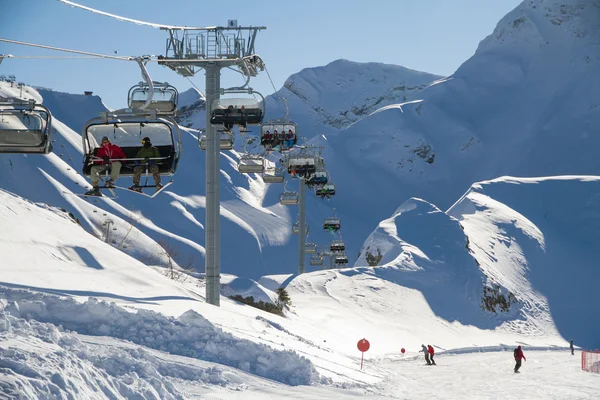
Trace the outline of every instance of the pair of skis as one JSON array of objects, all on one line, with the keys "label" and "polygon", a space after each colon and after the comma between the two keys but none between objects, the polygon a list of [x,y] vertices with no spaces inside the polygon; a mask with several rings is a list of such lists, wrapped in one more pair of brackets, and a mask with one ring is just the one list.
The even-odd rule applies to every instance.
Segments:
[{"label": "pair of skis", "polygon": [[[107,189],[113,196],[107,196],[102,194],[98,196],[98,195],[89,194],[83,193],[83,194],[63,192],[63,193],[68,194],[72,194],[80,197],[89,198],[108,198],[115,199],[119,197],[116,194],[114,189],[118,189],[123,190],[150,198],[154,198],[156,196],[173,183],[173,181],[170,181],[165,184],[158,190],[156,190],[154,194],[149,194],[130,189],[125,187],[117,186],[99,186],[98,189]],[[156,188],[156,185],[142,185],[137,187],[141,189],[146,188]]]}]

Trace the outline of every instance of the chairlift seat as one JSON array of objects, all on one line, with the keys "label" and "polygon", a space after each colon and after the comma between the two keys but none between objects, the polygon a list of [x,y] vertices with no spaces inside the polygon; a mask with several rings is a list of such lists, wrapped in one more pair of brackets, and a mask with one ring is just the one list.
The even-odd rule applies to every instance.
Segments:
[{"label": "chairlift seat", "polygon": [[227,127],[231,127],[235,125],[243,126],[260,124],[264,116],[263,110],[260,106],[259,102],[253,99],[236,98],[234,99],[218,99],[213,102],[210,123],[214,125],[223,125]]},{"label": "chairlift seat", "polygon": [[20,101],[22,102],[4,102],[0,103],[0,153],[15,154],[47,154],[51,152],[52,148],[50,135],[52,130],[51,125],[51,114],[47,108],[38,103]]},{"label": "chairlift seat", "polygon": [[299,196],[297,192],[283,192],[280,196],[280,204],[285,205],[293,205],[298,204],[299,200]]},{"label": "chairlift seat", "polygon": [[305,253],[308,254],[316,254],[317,252],[317,244],[315,243],[305,243]]},{"label": "chairlift seat", "polygon": [[341,224],[339,219],[337,218],[326,218],[323,224],[324,231],[325,230],[332,230],[336,231],[340,229],[341,228]]},{"label": "chairlift seat", "polygon": [[265,173],[263,176],[263,182],[266,183],[283,183],[284,181],[284,175],[270,174]]},{"label": "chairlift seat", "polygon": [[[234,143],[234,139],[233,135],[225,133],[222,133],[219,142],[220,150],[232,150],[233,148]],[[202,135],[199,142],[201,150],[206,150],[207,141],[206,136],[207,135]]]},{"label": "chairlift seat", "polygon": [[258,158],[242,157],[238,164],[238,171],[241,173],[264,173],[264,163],[262,157]]},{"label": "chairlift seat", "polygon": [[344,254],[337,254],[334,259],[334,263],[337,265],[344,265],[348,264],[348,257]]},{"label": "chairlift seat", "polygon": [[324,261],[324,259],[322,256],[318,255],[314,255],[312,256],[311,256],[309,261],[310,265],[316,266],[320,266],[323,265]]},{"label": "chairlift seat", "polygon": [[330,250],[333,252],[342,252],[346,250],[345,244],[343,240],[335,240],[331,242],[330,246]]},{"label": "chairlift seat", "polygon": [[82,134],[83,148],[85,153],[84,158],[83,174],[89,177],[94,162],[101,145],[101,137],[108,136],[112,143],[118,145],[126,155],[126,159],[120,160],[123,165],[119,176],[133,176],[133,169],[137,164],[144,166],[144,160],[136,159],[138,151],[143,147],[141,139],[149,136],[153,146],[157,148],[160,154],[160,158],[149,160],[158,166],[160,175],[173,175],[177,168],[180,153],[179,148],[180,144],[179,129],[176,122],[168,117],[162,117],[156,120],[146,119],[131,115],[120,115],[105,119],[101,117],[93,119],[87,123]]}]

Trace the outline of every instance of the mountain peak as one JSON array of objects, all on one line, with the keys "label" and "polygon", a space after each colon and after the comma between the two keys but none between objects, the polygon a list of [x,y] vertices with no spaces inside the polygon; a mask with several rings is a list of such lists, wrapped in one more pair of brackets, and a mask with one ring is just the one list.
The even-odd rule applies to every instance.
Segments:
[{"label": "mountain peak", "polygon": [[600,0],[529,0],[522,3],[500,20],[493,33],[481,42],[476,53],[482,53],[504,49],[511,52],[529,52],[533,49],[542,49],[548,46],[572,47],[591,42],[593,37],[597,38],[600,31]]}]

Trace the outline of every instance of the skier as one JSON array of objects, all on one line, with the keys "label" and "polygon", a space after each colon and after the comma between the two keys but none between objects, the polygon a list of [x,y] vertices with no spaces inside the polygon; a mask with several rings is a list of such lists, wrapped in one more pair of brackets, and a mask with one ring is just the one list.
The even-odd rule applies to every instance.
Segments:
[{"label": "skier", "polygon": [[91,181],[93,188],[84,195],[101,196],[98,184],[99,180],[99,174],[110,168],[110,178],[105,182],[105,187],[114,189],[116,180],[118,179],[122,165],[121,161],[110,161],[117,159],[124,159],[127,157],[123,151],[119,146],[112,144],[107,136],[104,136],[101,141],[101,148],[98,150],[94,164],[91,168]]},{"label": "skier", "polygon": [[572,338],[570,341],[570,349],[573,356],[574,354],[574,343]]},{"label": "skier", "polygon": [[434,360],[434,353],[435,353],[434,349],[431,345],[427,345],[427,348],[429,355],[430,360],[433,365],[437,365],[436,364]]},{"label": "skier", "polygon": [[524,355],[520,345],[514,350],[513,354],[516,362],[514,370],[515,373],[518,373],[521,366],[521,361],[523,358],[526,362],[526,359]]},{"label": "skier", "polygon": [[425,360],[427,364],[427,365],[431,365],[429,358],[428,348],[423,344],[422,345],[422,350],[418,351],[424,353]]},{"label": "skier", "polygon": [[[137,153],[136,158],[144,159],[144,161],[153,177],[157,191],[162,188],[161,179],[158,165],[156,164],[156,160],[150,160],[150,158],[161,158],[160,152],[157,148],[153,146],[149,137],[146,137],[142,140],[143,146]],[[140,165],[140,161],[136,159],[136,165],[133,170],[133,185],[128,189],[141,193],[140,181],[141,175],[145,169],[144,165]]]}]

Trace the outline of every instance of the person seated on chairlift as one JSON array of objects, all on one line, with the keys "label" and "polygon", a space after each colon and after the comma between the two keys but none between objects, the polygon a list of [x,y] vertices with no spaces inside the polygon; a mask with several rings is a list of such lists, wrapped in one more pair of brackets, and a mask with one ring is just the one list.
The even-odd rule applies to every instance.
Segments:
[{"label": "person seated on chairlift", "polygon": [[269,130],[267,130],[261,139],[261,145],[263,145],[265,147],[270,148],[272,144],[272,135]]},{"label": "person seated on chairlift", "polygon": [[294,146],[295,142],[295,135],[291,129],[290,129],[286,135],[286,147],[290,148]]},{"label": "person seated on chairlift", "polygon": [[105,172],[108,168],[110,171],[110,178],[105,183],[105,187],[114,189],[116,180],[118,179],[122,165],[121,161],[112,161],[110,160],[125,159],[127,156],[119,146],[112,144],[107,136],[104,136],[101,141],[101,146],[93,160],[93,165],[90,170],[92,189],[86,193],[86,195],[101,196],[99,188],[99,181],[100,173]]},{"label": "person seated on chairlift", "polygon": [[157,160],[150,160],[150,158],[159,158],[161,157],[159,149],[153,146],[149,137],[142,138],[143,147],[137,152],[136,158],[140,159],[144,159],[144,165],[141,165],[140,160],[135,160],[135,166],[133,170],[133,185],[128,189],[142,193],[140,182],[142,172],[146,170],[146,165],[152,174],[155,184],[156,190],[160,190],[162,188],[161,179],[158,166],[156,163]]}]

